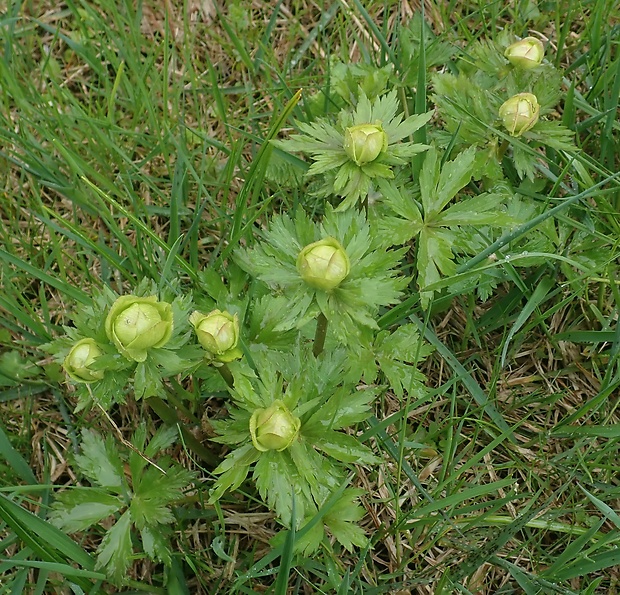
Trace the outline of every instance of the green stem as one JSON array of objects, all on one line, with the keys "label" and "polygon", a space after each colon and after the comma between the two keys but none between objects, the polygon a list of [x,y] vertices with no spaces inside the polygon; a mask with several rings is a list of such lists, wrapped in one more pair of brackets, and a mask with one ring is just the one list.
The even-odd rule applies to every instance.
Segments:
[{"label": "green stem", "polygon": [[314,357],[318,357],[321,352],[323,351],[327,332],[328,324],[328,320],[322,312],[317,319],[317,325],[316,329],[313,350]]},{"label": "green stem", "polygon": [[157,415],[166,423],[170,425],[177,425],[181,432],[185,443],[192,451],[210,467],[214,467],[218,465],[220,461],[212,452],[205,448],[202,444],[183,423],[178,417],[176,412],[163,401],[157,397],[149,397],[146,402]]},{"label": "green stem", "polygon": [[233,388],[234,382],[234,378],[228,366],[224,363],[217,367],[220,374],[230,388]]},{"label": "green stem", "polygon": [[498,161],[501,162],[507,149],[509,145],[509,141],[506,139],[504,139],[501,144],[497,150],[497,153]]}]

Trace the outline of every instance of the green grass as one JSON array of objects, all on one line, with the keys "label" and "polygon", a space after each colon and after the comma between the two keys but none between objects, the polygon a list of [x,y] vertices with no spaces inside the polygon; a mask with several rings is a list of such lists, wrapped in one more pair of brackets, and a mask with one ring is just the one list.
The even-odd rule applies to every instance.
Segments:
[{"label": "green grass", "polygon": [[[300,0],[274,3],[143,3],[137,12],[133,2],[73,2],[51,6],[32,1],[10,4],[0,18],[0,169],[4,180],[0,198],[0,593],[66,593],[70,580],[89,593],[117,591],[93,565],[102,531],[66,536],[44,521],[57,489],[78,484],[71,457],[83,427],[129,438],[139,421],[185,425],[174,458],[197,472],[207,490],[222,449],[209,441],[209,418],[220,415],[226,404],[217,394],[198,400],[197,388],[187,383],[173,387],[171,402],[128,402],[104,416],[96,410],[74,413],[73,392],[58,367],[38,346],[61,334],[73,308],[103,284],[127,292],[145,276],[165,287],[175,280],[200,295],[206,269],[219,274],[235,247],[253,242],[255,230],[272,214],[313,206],[303,185],[288,184],[268,168],[272,138],[283,137],[312,111],[311,95],[329,87],[330,56],[405,70],[398,29],[410,23],[407,2],[325,2],[320,6]],[[539,219],[514,231],[514,238],[524,237],[536,226],[563,224],[593,257],[587,272],[552,257],[533,266],[502,260],[502,240],[460,268],[462,276],[492,253],[507,277],[485,301],[447,289],[425,314],[413,289],[379,321],[383,329],[407,320],[417,325],[436,351],[420,367],[429,380],[427,391],[400,399],[388,392],[379,398],[371,423],[358,429],[384,463],[374,468],[358,468],[349,483],[366,489],[364,525],[373,547],[352,553],[328,547],[310,559],[293,555],[295,533],[275,545],[270,540],[279,527],[249,482],[214,506],[199,488],[178,505],[172,568],[135,559],[126,593],[351,593],[608,594],[620,590],[620,411],[620,354],[618,245],[620,197],[619,161],[620,14],[614,0],[497,3],[433,1],[425,4],[425,18],[436,40],[461,49],[509,24],[518,36],[539,30],[557,49],[556,60],[567,76],[561,121],[576,132],[579,150],[573,162],[558,152],[543,165],[544,187],[522,189],[549,207]],[[410,113],[424,113],[429,101],[423,75],[401,89]],[[419,56],[426,76],[434,70],[432,44]],[[298,159],[285,165],[304,175]]]}]

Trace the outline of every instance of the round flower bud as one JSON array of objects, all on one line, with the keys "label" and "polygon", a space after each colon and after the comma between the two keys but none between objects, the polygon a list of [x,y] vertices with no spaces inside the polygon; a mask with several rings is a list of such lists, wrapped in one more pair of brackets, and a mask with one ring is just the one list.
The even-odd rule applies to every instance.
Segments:
[{"label": "round flower bud", "polygon": [[215,359],[222,362],[229,362],[241,357],[242,353],[237,346],[239,338],[239,323],[237,314],[233,315],[225,311],[215,310],[206,315],[196,311],[190,317],[190,322],[194,327],[198,340],[204,349]]},{"label": "round flower bud", "polygon": [[544,48],[542,43],[539,39],[532,37],[527,37],[512,44],[505,50],[504,55],[515,67],[527,70],[535,68],[541,64],[544,56]]},{"label": "round flower bud", "polygon": [[306,283],[313,287],[324,290],[331,290],[337,287],[348,275],[350,271],[350,261],[342,245],[335,238],[327,238],[308,245],[299,253],[296,263],[297,269],[300,275]]},{"label": "round flower bud", "polygon": [[262,452],[270,450],[282,451],[289,447],[298,435],[301,425],[301,421],[291,413],[281,400],[275,400],[269,408],[255,410],[250,419],[250,432],[253,444],[256,449]]},{"label": "round flower bud", "polygon": [[349,158],[355,162],[358,166],[362,166],[373,161],[383,152],[388,148],[388,139],[387,135],[380,124],[361,124],[346,128],[344,135],[344,149]]},{"label": "round flower bud", "polygon": [[536,96],[530,93],[520,93],[515,95],[502,104],[499,109],[499,115],[502,120],[505,127],[511,135],[517,137],[529,130],[538,122],[540,108]]},{"label": "round flower bud", "polygon": [[102,351],[93,338],[86,338],[75,343],[64,360],[63,367],[69,377],[77,382],[89,383],[94,382],[103,378],[104,374],[104,370],[94,370],[90,368],[98,357],[102,355]]},{"label": "round flower bud", "polygon": [[128,295],[119,297],[113,304],[105,322],[105,329],[108,337],[115,345],[121,354],[131,360],[142,362],[146,360],[148,349],[163,347],[171,337],[173,329],[173,317],[171,304],[158,301],[156,296],[142,297]]}]

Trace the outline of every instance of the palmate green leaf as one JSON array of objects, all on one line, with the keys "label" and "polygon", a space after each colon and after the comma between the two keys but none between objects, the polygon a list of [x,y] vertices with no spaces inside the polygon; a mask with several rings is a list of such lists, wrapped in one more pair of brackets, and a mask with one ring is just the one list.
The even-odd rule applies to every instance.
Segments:
[{"label": "palmate green leaf", "polygon": [[[410,229],[410,234],[406,240],[391,242],[395,245],[400,243],[404,243],[416,235],[423,224],[422,216],[418,207],[412,196],[408,196],[393,182],[386,180],[378,180],[377,184],[383,196],[384,203],[393,211],[405,220]],[[391,232],[394,218],[390,218],[389,221],[380,220],[380,231],[388,237]],[[405,228],[398,237],[405,237]]]},{"label": "palmate green leaf", "polygon": [[532,139],[535,142],[552,148],[557,150],[568,151],[576,151],[577,149],[574,141],[575,133],[558,121],[553,121],[539,120],[535,127],[526,133],[528,139]]},{"label": "palmate green leaf", "polygon": [[314,500],[317,504],[323,502],[329,495],[334,490],[342,483],[344,477],[340,469],[319,453],[312,446],[310,441],[306,440],[303,436],[299,439],[294,441],[289,448],[288,452],[300,476],[308,485]]},{"label": "palmate green leaf", "polygon": [[312,441],[313,446],[340,461],[346,463],[371,464],[378,464],[381,460],[375,456],[369,448],[360,443],[358,439],[354,436],[340,432],[328,430],[320,436],[313,436]]},{"label": "palmate green leaf", "polygon": [[439,281],[441,277],[441,273],[445,276],[452,276],[456,271],[456,266],[452,259],[453,257],[452,249],[454,234],[447,229],[437,228],[433,229],[424,227],[419,236],[419,245],[416,265],[418,272],[417,283],[421,290],[421,301],[423,308],[427,308],[432,292],[424,292],[425,287]]},{"label": "palmate green leaf", "polygon": [[298,526],[306,515],[308,509],[315,508],[309,485],[301,476],[289,453],[285,451],[279,452],[271,450],[261,454],[254,468],[253,477],[262,499],[266,502],[271,509],[275,511],[285,526],[290,526],[292,515],[292,508],[293,496],[295,497],[296,515]]},{"label": "palmate green leaf", "polygon": [[117,584],[121,584],[126,577],[126,572],[131,563],[132,550],[131,537],[131,524],[132,520],[130,510],[126,510],[120,517],[116,523],[107,531],[97,551],[98,553],[97,562],[95,568],[97,570],[102,569]]},{"label": "palmate green leaf", "polygon": [[327,401],[318,408],[303,425],[303,434],[313,440],[322,436],[326,431],[340,429],[366,420],[371,414],[370,404],[376,397],[379,389],[368,388],[359,390],[345,385],[334,392]]},{"label": "palmate green leaf", "polygon": [[331,152],[324,151],[315,155],[314,157],[314,161],[308,170],[307,175],[316,175],[324,173],[337,168],[342,168],[349,162],[349,158],[342,148]]},{"label": "palmate green leaf", "polygon": [[418,370],[416,366],[402,361],[395,360],[389,357],[385,357],[379,356],[377,359],[380,369],[387,379],[390,387],[396,396],[402,398],[405,393],[412,394],[417,391],[419,393],[425,391],[425,376]]},{"label": "palmate green leaf", "polygon": [[359,497],[365,493],[363,490],[359,489],[348,488],[324,517],[324,523],[332,534],[341,545],[350,552],[354,551],[355,547],[362,548],[367,547],[369,541],[362,528],[355,524],[364,517],[365,511],[357,501]]},{"label": "palmate green leaf", "polygon": [[134,393],[137,400],[144,398],[144,399],[155,396],[159,396],[165,398],[165,392],[163,386],[161,375],[155,362],[149,357],[146,361],[138,363],[135,370],[133,380]]},{"label": "palmate green leaf", "polygon": [[172,562],[170,545],[169,540],[162,533],[162,528],[160,527],[154,530],[147,526],[145,526],[140,531],[142,545],[145,553],[153,560],[159,560],[169,567]]},{"label": "palmate green leaf", "polygon": [[450,227],[455,226],[474,225],[479,226],[488,225],[500,227],[511,225],[515,223],[515,220],[505,212],[502,211],[503,204],[506,200],[507,196],[503,194],[483,193],[483,194],[463,200],[450,206],[449,208],[439,214],[433,221],[433,225]]},{"label": "palmate green leaf", "polygon": [[103,487],[115,487],[120,488],[124,483],[123,466],[114,440],[110,437],[104,440],[100,435],[91,430],[82,429],[82,454],[75,455],[75,461],[82,473],[95,483]]},{"label": "palmate green leaf", "polygon": [[470,147],[459,153],[455,159],[447,162],[440,168],[437,152],[435,148],[431,148],[427,153],[420,177],[421,200],[424,208],[424,218],[426,222],[431,221],[459,191],[469,183],[474,172],[474,164],[476,147]]},{"label": "palmate green leaf", "polygon": [[134,493],[131,503],[132,518],[139,529],[147,525],[166,524],[171,522],[175,519],[169,507],[174,503],[182,498],[184,491],[194,478],[193,473],[179,466],[169,468],[163,473],[154,466],[149,466],[143,473],[140,478],[134,478]]},{"label": "palmate green leaf", "polygon": [[59,494],[53,506],[53,510],[48,519],[56,527],[68,533],[72,533],[86,530],[95,524],[111,516],[125,506],[125,502],[121,498],[102,489],[90,487],[78,487]]},{"label": "palmate green leaf", "polygon": [[[422,114],[418,114],[410,116],[401,122],[397,121],[401,118],[395,119],[384,126],[384,130],[388,136],[388,140],[390,144],[394,143],[410,136],[430,121],[434,114],[434,110]],[[427,146],[415,143],[403,143],[393,148],[406,152],[403,157],[412,155],[425,150]],[[409,151],[416,151],[410,154]]]},{"label": "palmate green leaf", "polygon": [[212,472],[215,474],[221,474],[211,490],[209,498],[209,503],[213,503],[218,500],[227,490],[233,490],[240,486],[247,476],[251,464],[257,461],[261,454],[252,444],[247,444],[228,454],[224,461]]}]

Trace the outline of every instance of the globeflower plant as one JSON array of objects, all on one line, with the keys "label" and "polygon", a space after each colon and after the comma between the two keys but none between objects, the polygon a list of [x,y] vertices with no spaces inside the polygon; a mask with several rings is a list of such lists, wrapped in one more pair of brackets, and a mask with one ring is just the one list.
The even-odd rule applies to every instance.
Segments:
[{"label": "globeflower plant", "polygon": [[242,268],[274,290],[282,293],[288,300],[288,309],[282,312],[275,330],[282,331],[301,327],[318,318],[327,322],[341,340],[359,335],[361,327],[377,328],[376,318],[379,307],[395,303],[408,279],[397,274],[395,268],[405,250],[392,250],[381,235],[372,230],[363,213],[352,210],[342,212],[328,209],[321,223],[317,225],[299,208],[294,220],[286,215],[275,216],[263,234],[263,240],[252,249],[236,251],[235,259]]},{"label": "globeflower plant", "polygon": [[393,179],[395,175],[395,168],[405,165],[411,157],[427,149],[427,145],[402,140],[409,137],[429,121],[434,112],[429,112],[404,118],[400,112],[396,90],[371,100],[362,93],[355,107],[342,109],[335,123],[323,117],[312,123],[296,123],[302,134],[295,134],[285,140],[277,142],[277,146],[288,151],[298,151],[309,154],[313,162],[308,169],[307,176],[322,176],[323,183],[318,193],[321,197],[338,196],[342,199],[336,210],[347,210],[358,202],[367,200],[377,178]]},{"label": "globeflower plant", "polygon": [[[210,420],[218,436],[214,440],[234,448],[213,472],[219,476],[211,491],[210,502],[216,502],[226,491],[238,488],[251,471],[261,496],[274,511],[284,526],[299,529],[307,523],[337,490],[346,483],[347,467],[352,464],[368,465],[379,462],[369,448],[344,429],[367,418],[371,413],[370,404],[377,392],[369,388],[357,390],[356,379],[349,371],[347,351],[343,349],[325,351],[319,358],[313,357],[309,345],[298,345],[292,352],[284,353],[267,350],[254,353],[256,376],[236,374],[234,386],[230,391],[232,402],[229,420]],[[317,549],[326,530],[349,549],[366,546],[367,540],[361,528],[349,521],[360,519],[363,512],[355,501],[361,492],[357,490],[344,490],[339,507],[347,510],[345,515],[341,509],[335,518],[328,514],[295,546],[307,552]],[[295,501],[295,515],[293,515],[293,497]]]}]

